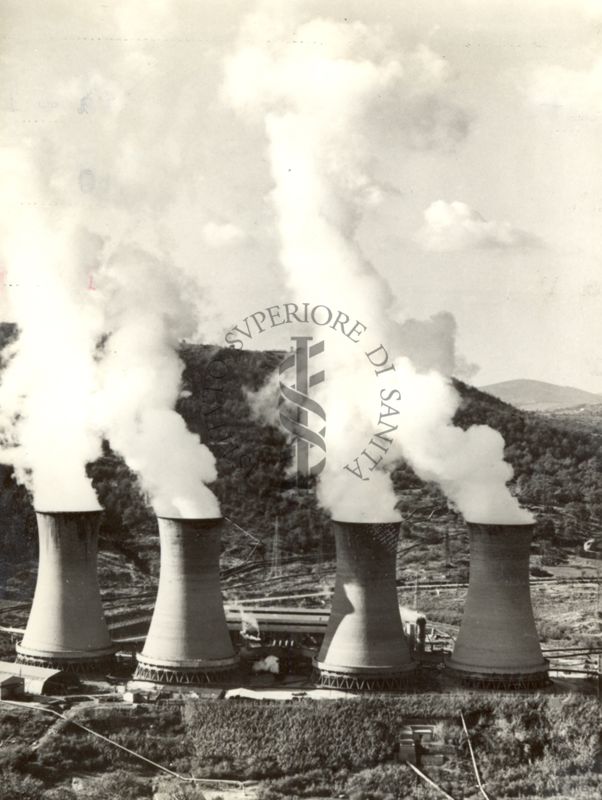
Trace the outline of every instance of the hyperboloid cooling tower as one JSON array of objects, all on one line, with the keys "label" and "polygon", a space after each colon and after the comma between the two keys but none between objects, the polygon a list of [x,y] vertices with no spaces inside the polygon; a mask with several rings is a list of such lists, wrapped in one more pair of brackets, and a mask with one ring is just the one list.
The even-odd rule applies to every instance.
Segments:
[{"label": "hyperboloid cooling tower", "polygon": [[102,608],[97,573],[97,537],[102,512],[98,511],[80,512],[36,512],[39,540],[39,567],[33,603],[23,640],[17,645],[17,662],[84,673],[100,671],[110,666],[114,651]]},{"label": "hyperboloid cooling tower", "polygon": [[337,556],[336,579],[331,612],[322,646],[315,664],[321,686],[349,690],[392,690],[404,687],[415,667],[402,627],[395,580],[397,543],[399,534],[399,523],[360,523],[333,521]]},{"label": "hyperboloid cooling tower", "polygon": [[462,622],[449,667],[470,685],[497,688],[532,688],[547,684],[548,665],[542,654],[532,612],[529,581],[529,553],[534,524],[507,525],[467,523],[470,534],[470,580]]},{"label": "hyperboloid cooling tower", "polygon": [[158,594],[149,630],[143,650],[137,657],[138,663],[134,679],[171,684],[206,684],[226,681],[230,678],[238,663],[227,627],[220,586],[219,565],[222,519],[187,519],[159,517],[159,524],[161,556]]}]

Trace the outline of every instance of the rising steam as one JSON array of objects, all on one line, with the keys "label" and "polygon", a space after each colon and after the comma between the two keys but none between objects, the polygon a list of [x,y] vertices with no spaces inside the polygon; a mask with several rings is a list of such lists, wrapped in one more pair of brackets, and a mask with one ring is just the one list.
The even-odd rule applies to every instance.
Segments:
[{"label": "rising steam", "polygon": [[[13,318],[20,328],[20,335],[5,354],[7,362],[0,385],[0,423],[2,435],[1,461],[13,464],[17,478],[33,492],[36,507],[42,510],[88,510],[100,508],[84,466],[99,454],[99,435],[93,424],[93,407],[97,381],[93,358],[97,339],[102,329],[102,315],[96,297],[86,290],[85,265],[94,260],[94,242],[78,226],[76,217],[66,222],[48,197],[46,204],[34,205],[29,202],[32,196],[38,196],[39,186],[30,164],[17,150],[2,153],[2,234],[3,282],[10,296]],[[19,207],[19,215],[9,215],[10,205]]]},{"label": "rising steam", "polygon": [[[468,519],[493,522],[530,521],[530,513],[521,510],[506,485],[513,471],[503,460],[503,437],[486,426],[474,426],[465,432],[451,423],[460,401],[447,376],[454,367],[454,322],[450,315],[440,315],[428,322],[399,319],[389,284],[362,253],[355,234],[364,212],[381,201],[383,190],[370,176],[375,145],[385,128],[398,130],[405,147],[449,146],[465,132],[461,113],[446,102],[443,91],[450,72],[445,61],[424,45],[406,54],[388,48],[385,36],[359,22],[341,23],[319,18],[298,26],[267,12],[250,16],[243,28],[238,50],[226,63],[225,98],[236,110],[264,124],[274,188],[272,194],[281,240],[280,259],[294,296],[349,311],[379,335],[393,353],[402,353],[382,383],[390,402],[375,408],[373,384],[362,378],[356,362],[350,363],[349,349],[336,341],[329,342],[327,379],[314,393],[327,410],[327,465],[319,480],[320,503],[339,519],[382,521],[398,516],[389,473],[400,456],[407,459],[421,478],[438,482],[447,496]],[[397,428],[390,441],[363,464],[357,458],[373,435],[383,413]],[[355,460],[355,470],[343,469]]]},{"label": "rising steam", "polygon": [[[192,170],[203,120],[194,102],[195,82],[182,80],[190,66],[175,56],[164,74],[148,36],[128,36],[133,22],[141,15],[140,3],[123,2],[112,14],[89,7],[72,22],[97,23],[108,35],[110,54],[101,46],[87,49],[85,59],[73,59],[73,44],[63,52],[50,44],[52,58],[30,69],[43,69],[44,85],[54,102],[52,114],[41,114],[25,135],[18,125],[4,136],[15,145],[2,156],[4,205],[2,243],[11,314],[21,331],[2,379],[1,396],[3,442],[1,459],[17,467],[17,474],[33,491],[37,507],[81,510],[99,505],[86,474],[86,464],[97,456],[104,436],[139,476],[157,513],[172,516],[218,516],[218,501],[205,484],[216,478],[214,457],[175,411],[184,367],[176,352],[180,338],[193,334],[198,326],[195,301],[200,294],[189,286],[198,264],[175,258],[174,233],[164,222],[178,216],[174,209],[195,205],[197,174]],[[173,10],[168,3],[145,11],[142,25],[146,34],[173,34]],[[7,59],[6,81],[19,79],[18,36]],[[68,13],[62,3],[53,3],[51,25]]]},{"label": "rising steam", "polygon": [[188,430],[182,417],[174,410],[179,393],[184,365],[177,354],[179,340],[192,328],[194,316],[184,299],[184,289],[174,281],[174,268],[167,256],[159,257],[133,246],[121,248],[106,262],[104,274],[107,286],[107,327],[112,332],[104,347],[101,364],[102,388],[99,399],[99,414],[112,446],[122,454],[130,467],[138,473],[157,513],[162,516],[194,518],[219,515],[219,506],[215,497],[205,484],[216,479],[215,459],[199,438]]},{"label": "rising steam", "polygon": [[[17,34],[7,38],[2,90],[8,98],[13,83],[34,96],[40,82],[52,102],[52,113],[18,117],[3,131],[1,248],[12,317],[21,329],[0,386],[3,460],[15,464],[19,477],[33,489],[37,506],[79,509],[98,505],[84,469],[105,436],[136,472],[160,514],[215,517],[218,503],[205,484],[216,478],[214,458],[174,411],[183,375],[177,341],[194,335],[199,325],[199,254],[217,253],[245,236],[234,222],[210,219],[212,197],[204,198],[201,154],[207,109],[200,101],[190,58],[199,58],[197,45],[162,47],[183,35],[178,8],[168,2],[143,5],[125,0],[112,10],[83,4],[84,11],[57,0],[33,19],[21,12],[23,31],[37,30],[51,55],[30,63],[24,77]],[[228,62],[225,93],[232,107],[260,121],[267,135],[280,242],[280,261],[296,298],[343,309],[361,320],[374,338],[400,357],[378,383],[389,400],[375,406],[374,377],[350,360],[346,343],[336,340],[328,345],[328,378],[315,394],[328,411],[327,466],[320,483],[320,502],[337,516],[376,521],[394,517],[395,498],[388,473],[403,455],[426,480],[436,480],[468,519],[497,522],[527,520],[505,486],[511,475],[499,434],[480,426],[464,432],[451,424],[460,399],[447,378],[454,367],[454,319],[444,313],[424,322],[400,316],[388,283],[361,252],[356,231],[366,210],[377,207],[390,187],[374,179],[373,160],[384,137],[396,136],[400,148],[452,148],[467,134],[468,117],[446,98],[449,64],[424,44],[404,53],[389,45],[383,32],[357,22],[341,24],[318,18],[300,25],[294,20],[298,4],[276,4],[246,20],[237,52]],[[74,21],[102,31],[107,41],[96,48],[75,40],[65,49],[56,22],[69,13]],[[350,470],[375,433],[382,415],[397,427],[385,451],[360,465],[360,478]]]}]

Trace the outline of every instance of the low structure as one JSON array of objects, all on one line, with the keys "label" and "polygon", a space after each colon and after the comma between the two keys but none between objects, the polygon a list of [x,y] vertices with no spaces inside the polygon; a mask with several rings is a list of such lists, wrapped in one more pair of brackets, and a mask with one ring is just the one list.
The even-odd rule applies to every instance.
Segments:
[{"label": "low structure", "polygon": [[9,699],[17,697],[24,693],[24,682],[22,678],[15,675],[3,672],[0,672],[0,699]]},{"label": "low structure", "polygon": [[63,694],[69,689],[78,685],[78,679],[74,674],[55,669],[41,667],[34,665],[24,664],[16,662],[0,661],[0,673],[14,677],[23,681],[24,693],[29,694]]}]

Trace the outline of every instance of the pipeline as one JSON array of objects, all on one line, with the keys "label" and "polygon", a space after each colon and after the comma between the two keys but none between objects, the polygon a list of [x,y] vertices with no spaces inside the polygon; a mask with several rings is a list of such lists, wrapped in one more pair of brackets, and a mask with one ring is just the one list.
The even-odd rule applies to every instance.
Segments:
[{"label": "pipeline", "polygon": [[241,781],[221,779],[198,778],[193,776],[185,776],[167,768],[86,726],[79,722],[53,709],[36,704],[19,702],[0,699],[0,702],[11,706],[49,713],[73,725],[140,760],[165,773],[183,782],[190,783],[206,784],[216,786],[230,786],[240,789],[244,792],[245,788],[256,784],[256,781]]}]

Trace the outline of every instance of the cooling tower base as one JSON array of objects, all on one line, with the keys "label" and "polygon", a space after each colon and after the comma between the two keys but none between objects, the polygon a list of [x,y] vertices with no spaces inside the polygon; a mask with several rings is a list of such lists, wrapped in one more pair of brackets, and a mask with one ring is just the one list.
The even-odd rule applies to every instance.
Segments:
[{"label": "cooling tower base", "polygon": [[103,675],[112,671],[115,665],[115,658],[113,652],[98,654],[100,655],[74,657],[70,656],[65,658],[52,655],[33,655],[20,651],[17,644],[17,652],[16,663],[31,666],[60,670],[66,673],[80,675]]},{"label": "cooling tower base", "polygon": [[133,676],[133,680],[144,681],[169,685],[195,685],[200,686],[230,684],[238,673],[239,659],[225,659],[215,664],[206,664],[195,666],[183,666],[154,663],[138,655],[138,664]]},{"label": "cooling tower base", "polygon": [[550,681],[547,668],[537,672],[493,673],[479,672],[478,670],[470,671],[455,668],[451,663],[447,671],[450,676],[459,680],[464,687],[478,689],[501,690],[537,690],[550,685]]},{"label": "cooling tower base", "polygon": [[350,668],[331,668],[315,663],[313,677],[318,687],[357,692],[381,692],[406,690],[415,683],[416,671],[414,663],[404,670],[390,670],[368,669],[354,670]]}]

